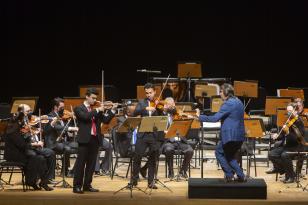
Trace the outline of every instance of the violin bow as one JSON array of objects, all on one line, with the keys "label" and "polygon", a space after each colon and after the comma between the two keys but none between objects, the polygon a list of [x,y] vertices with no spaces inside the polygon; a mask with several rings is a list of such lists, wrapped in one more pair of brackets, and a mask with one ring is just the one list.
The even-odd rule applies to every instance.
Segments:
[{"label": "violin bow", "polygon": [[159,101],[160,99],[160,98],[162,94],[162,92],[163,92],[170,77],[170,74],[169,74],[164,84],[162,89],[158,98]]}]

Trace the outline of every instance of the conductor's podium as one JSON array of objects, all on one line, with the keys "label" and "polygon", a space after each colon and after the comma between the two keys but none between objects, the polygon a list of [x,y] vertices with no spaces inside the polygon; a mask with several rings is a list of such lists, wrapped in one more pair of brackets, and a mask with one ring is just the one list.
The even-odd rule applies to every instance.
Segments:
[{"label": "conductor's podium", "polygon": [[247,182],[232,182],[226,183],[223,178],[190,178],[188,181],[188,198],[197,198],[220,199],[267,199],[267,186],[264,179],[248,179]]}]

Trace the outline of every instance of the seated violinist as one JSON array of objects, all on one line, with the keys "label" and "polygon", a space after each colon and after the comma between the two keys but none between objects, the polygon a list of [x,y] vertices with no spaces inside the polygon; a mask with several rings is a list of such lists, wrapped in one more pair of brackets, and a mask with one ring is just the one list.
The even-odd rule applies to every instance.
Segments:
[{"label": "seated violinist", "polygon": [[289,118],[285,124],[282,128],[281,134],[274,134],[272,138],[280,141],[280,144],[272,150],[269,154],[269,160],[271,160],[273,164],[273,169],[266,172],[267,174],[276,173],[285,174],[285,179],[282,181],[285,183],[293,183],[295,180],[295,173],[293,169],[292,158],[292,154],[286,152],[295,152],[304,150],[304,146],[302,141],[304,134],[304,125],[302,119],[298,117],[298,106],[294,103],[288,103],[287,110]]},{"label": "seated violinist", "polygon": [[[70,154],[73,154],[77,152],[73,145],[73,140],[69,138],[69,132],[78,132],[78,127],[73,126],[72,114],[65,110],[64,109],[64,100],[58,97],[53,99],[52,104],[52,111],[48,115],[52,120],[45,126],[44,130],[44,134],[46,147],[52,149],[55,153],[60,154],[64,154],[65,165],[66,167],[62,166],[62,172],[65,171],[65,175],[69,174],[68,173],[68,168],[70,165]],[[64,165],[63,161],[62,164]]]},{"label": "seated violinist", "polygon": [[55,175],[54,171],[55,169],[55,159],[56,161],[55,153],[53,150],[48,148],[43,145],[45,145],[41,135],[42,131],[37,128],[37,130],[33,131],[34,128],[38,126],[40,121],[42,122],[40,118],[37,122],[37,117],[31,114],[33,113],[28,110],[30,110],[30,106],[24,106],[25,113],[28,113],[25,118],[24,120],[26,126],[30,126],[31,127],[30,132],[26,133],[25,136],[29,138],[31,147],[27,151],[27,155],[30,156],[35,156],[37,155],[45,157],[47,168],[48,183],[54,183]]},{"label": "seated violinist", "polygon": [[[181,169],[180,170],[180,176],[184,178],[188,178],[187,173],[188,167],[192,158],[193,154],[193,150],[191,146],[187,143],[187,139],[185,138],[177,139],[177,137],[172,138],[166,139],[162,147],[162,153],[165,154],[169,172],[168,173],[168,178],[173,178],[174,176],[173,166],[173,162],[175,151],[176,150],[180,150],[183,154],[184,152],[184,157]],[[169,116],[168,117],[168,126],[170,126],[171,125],[173,120],[178,118],[179,119],[180,117],[176,109],[174,99],[170,97],[169,97],[165,99],[165,102],[163,110],[163,115]]]},{"label": "seated violinist", "polygon": [[[50,174],[47,159],[41,154],[37,154],[33,151],[34,149],[41,150],[43,149],[43,142],[39,141],[32,141],[34,131],[35,132],[34,128],[29,125],[27,121],[31,115],[31,108],[25,104],[20,104],[17,112],[10,121],[6,130],[5,145],[4,158],[9,161],[18,162],[24,163],[26,165],[25,172],[26,184],[36,190],[43,188],[47,191],[54,190],[47,185]],[[39,187],[37,185],[37,180],[40,179]],[[50,154],[52,155],[52,151]]]}]

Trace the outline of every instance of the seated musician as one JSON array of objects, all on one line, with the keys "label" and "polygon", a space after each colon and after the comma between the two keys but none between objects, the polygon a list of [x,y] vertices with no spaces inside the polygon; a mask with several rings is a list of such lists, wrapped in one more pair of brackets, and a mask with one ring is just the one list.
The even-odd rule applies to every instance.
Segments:
[{"label": "seated musician", "polygon": [[[26,165],[25,170],[25,183],[30,186],[35,190],[39,190],[43,188],[47,191],[54,190],[47,185],[49,177],[49,171],[47,166],[46,159],[43,155],[32,153],[34,148],[39,149],[43,149],[43,143],[40,141],[34,143],[31,139],[32,135],[31,132],[33,132],[32,127],[26,124],[27,119],[28,121],[28,116],[30,116],[31,109],[27,104],[22,104],[18,106],[18,111],[13,117],[8,124],[6,132],[5,143],[4,157],[7,161],[18,162],[24,163]],[[40,179],[39,187],[37,185],[37,180]]]},{"label": "seated musician", "polygon": [[273,135],[272,138],[279,141],[279,145],[274,148],[269,154],[269,159],[273,164],[273,169],[266,172],[267,174],[276,173],[285,174],[285,179],[282,181],[285,183],[294,183],[296,174],[293,169],[292,158],[293,155],[286,152],[296,152],[304,150],[303,140],[304,132],[304,124],[302,120],[298,115],[298,108],[296,103],[289,103],[287,107],[287,111],[288,113],[289,119],[283,127],[280,135],[276,134]]},{"label": "seated musician", "polygon": [[44,131],[44,135],[46,147],[52,149],[57,154],[64,154],[65,163],[61,163],[66,167],[62,166],[62,172],[65,171],[65,175],[68,176],[68,169],[70,165],[70,154],[73,154],[77,152],[73,145],[73,139],[69,139],[69,132],[78,132],[78,127],[73,126],[72,119],[67,116],[66,115],[64,119],[64,100],[58,97],[53,99],[52,104],[52,111],[47,115],[53,119],[45,126]]},{"label": "seated musician", "polygon": [[[99,175],[106,176],[110,175],[110,164],[112,159],[112,155],[113,147],[111,143],[107,140],[104,138],[103,137],[102,142],[99,148],[99,152],[97,158],[95,168],[95,175]],[[114,116],[116,112],[115,109],[115,107],[111,107],[110,109],[106,109],[104,112],[104,116],[106,117],[110,116]],[[106,152],[105,153],[104,157],[101,163],[99,162],[100,156],[102,151]],[[109,122],[105,122],[105,124],[108,124],[111,120],[112,119],[111,117]]]},{"label": "seated musician", "polygon": [[[188,167],[192,158],[193,154],[193,150],[191,146],[187,143],[187,139],[185,137],[180,139],[175,139],[178,137],[176,137],[167,139],[166,140],[162,147],[162,153],[165,154],[169,172],[168,173],[168,178],[172,178],[174,177],[173,164],[173,160],[175,152],[175,150],[180,150],[183,154],[184,152],[184,157],[181,169],[180,170],[180,176],[184,178],[188,178],[187,173]],[[169,127],[172,123],[173,119],[179,118],[177,111],[176,111],[174,99],[170,97],[169,97],[165,99],[165,102],[163,110],[163,114],[169,116],[168,121]],[[176,140],[180,140],[177,143]]]}]

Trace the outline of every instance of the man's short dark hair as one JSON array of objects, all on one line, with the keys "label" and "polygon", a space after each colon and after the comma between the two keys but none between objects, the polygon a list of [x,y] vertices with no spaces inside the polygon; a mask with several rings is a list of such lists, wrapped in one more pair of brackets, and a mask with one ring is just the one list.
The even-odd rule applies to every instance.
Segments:
[{"label": "man's short dark hair", "polygon": [[61,97],[57,97],[53,99],[52,103],[52,107],[57,106],[57,107],[61,104],[59,103],[64,103],[64,99],[60,98]]},{"label": "man's short dark hair", "polygon": [[148,89],[153,88],[151,89],[155,90],[155,88],[154,84],[150,83],[146,83],[144,86],[144,89]]},{"label": "man's short dark hair", "polygon": [[92,87],[93,88],[88,88],[86,92],[86,96],[90,96],[91,94],[98,95],[98,92],[96,88]]}]

